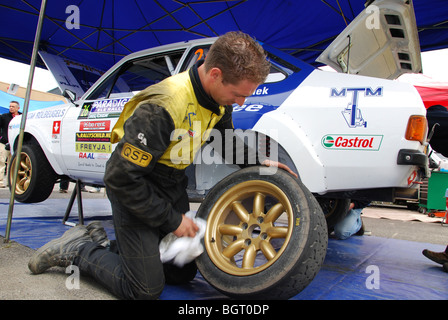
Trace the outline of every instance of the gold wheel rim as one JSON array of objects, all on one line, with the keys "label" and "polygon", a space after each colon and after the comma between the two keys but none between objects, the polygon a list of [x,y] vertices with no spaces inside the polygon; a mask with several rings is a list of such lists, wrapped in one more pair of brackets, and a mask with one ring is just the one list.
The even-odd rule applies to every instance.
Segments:
[{"label": "gold wheel rim", "polygon": [[284,192],[274,184],[259,180],[254,180],[241,183],[231,188],[222,195],[214,205],[209,214],[207,221],[207,228],[204,237],[205,248],[212,262],[221,270],[232,275],[243,276],[255,274],[266,269],[278,260],[290,241],[293,225],[293,211],[289,200]]},{"label": "gold wheel rim", "polygon": [[[30,157],[25,153],[21,153],[20,160],[20,165],[18,171],[16,183],[15,188],[15,194],[23,194],[28,188],[31,181],[32,173],[32,165]],[[10,173],[10,181],[13,181],[14,170],[14,166],[17,162],[17,156],[13,161]]]}]

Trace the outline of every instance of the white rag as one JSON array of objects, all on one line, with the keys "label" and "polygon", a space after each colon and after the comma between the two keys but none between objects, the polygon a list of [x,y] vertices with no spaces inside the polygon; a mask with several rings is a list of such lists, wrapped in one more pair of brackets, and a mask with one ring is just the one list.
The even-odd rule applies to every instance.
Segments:
[{"label": "white rag", "polygon": [[178,237],[171,233],[165,236],[161,241],[159,245],[160,257],[162,263],[166,263],[170,262],[179,267],[182,267],[186,264],[192,261],[201,254],[205,250],[200,240],[204,237],[206,226],[206,220],[194,216],[196,213],[192,211],[188,211],[185,215],[189,218],[193,220],[199,229],[195,237]]}]

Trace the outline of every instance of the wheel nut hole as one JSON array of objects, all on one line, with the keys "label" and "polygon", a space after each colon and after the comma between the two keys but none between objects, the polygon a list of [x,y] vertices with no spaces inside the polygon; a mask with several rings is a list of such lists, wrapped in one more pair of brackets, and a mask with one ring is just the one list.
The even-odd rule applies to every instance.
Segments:
[{"label": "wheel nut hole", "polygon": [[260,234],[261,229],[260,228],[257,224],[253,224],[255,225],[251,225],[248,230],[248,233],[251,238],[257,238]]}]

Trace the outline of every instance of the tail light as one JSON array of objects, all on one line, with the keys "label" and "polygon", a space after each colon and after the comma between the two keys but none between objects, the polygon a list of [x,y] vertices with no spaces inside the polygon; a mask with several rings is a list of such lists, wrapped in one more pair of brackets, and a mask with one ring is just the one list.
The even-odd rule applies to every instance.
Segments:
[{"label": "tail light", "polygon": [[426,140],[427,134],[427,121],[425,116],[421,115],[414,115],[409,118],[407,127],[405,135],[406,140],[418,141],[422,144],[424,144]]}]

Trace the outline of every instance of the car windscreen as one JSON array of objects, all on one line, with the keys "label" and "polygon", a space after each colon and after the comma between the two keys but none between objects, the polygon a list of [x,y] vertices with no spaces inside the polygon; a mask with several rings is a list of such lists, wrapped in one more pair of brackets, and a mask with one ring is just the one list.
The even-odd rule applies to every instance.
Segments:
[{"label": "car windscreen", "polygon": [[159,82],[173,74],[183,54],[183,50],[162,54],[152,55],[126,62],[122,66],[112,73],[86,98],[90,100],[113,98],[123,96],[131,96],[147,87]]}]

